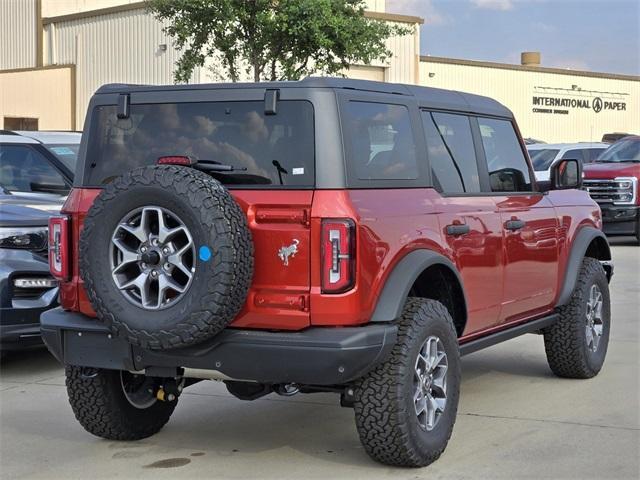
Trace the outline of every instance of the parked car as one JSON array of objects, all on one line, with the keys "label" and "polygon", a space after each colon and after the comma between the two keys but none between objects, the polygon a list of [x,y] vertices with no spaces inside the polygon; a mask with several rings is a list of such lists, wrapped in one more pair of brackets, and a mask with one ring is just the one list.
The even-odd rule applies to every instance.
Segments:
[{"label": "parked car", "polygon": [[598,157],[595,163],[586,166],[584,173],[584,186],[594,200],[599,204],[602,211],[604,226],[604,232],[608,235],[628,235],[635,236],[640,246],[640,196],[638,191],[640,180],[640,136],[627,136],[612,145]]},{"label": "parked car", "polygon": [[79,423],[92,434],[114,440],[135,440],[155,434],[169,419],[184,388],[202,379],[223,379],[230,393],[246,401],[272,393],[286,395],[324,391],[340,393],[342,405],[354,407],[357,430],[368,455],[383,463],[417,468],[438,459],[452,434],[460,392],[460,356],[528,332],[543,333],[550,370],[564,378],[594,377],[603,365],[609,336],[610,314],[608,281],[614,271],[597,204],[581,189],[581,164],[575,160],[562,160],[553,167],[549,192],[538,192],[526,151],[510,110],[490,98],[423,87],[342,79],[312,78],[297,82],[179,86],[104,86],[90,101],[76,182],[60,216],[50,219],[51,270],[61,282],[61,306],[41,316],[43,337],[50,350],[65,367],[70,403]]},{"label": "parked car", "polygon": [[535,172],[535,176],[538,181],[545,182],[550,180],[550,173],[552,165],[556,162],[562,159],[576,159],[580,161],[584,164],[592,163],[601,153],[609,147],[609,144],[603,143],[585,143],[543,144],[527,145],[527,149]]},{"label": "parked car", "polygon": [[616,133],[610,133],[604,134],[602,138],[602,142],[611,144],[617,142],[617,141],[629,136],[633,135],[629,133],[618,132],[614,132]]},{"label": "parked car", "polygon": [[57,305],[58,283],[49,273],[47,240],[48,236],[48,220],[51,215],[58,213],[71,186],[80,138],[78,133],[46,132],[14,132],[0,131],[0,351],[4,354],[9,351],[41,345],[39,318],[42,312]]}]

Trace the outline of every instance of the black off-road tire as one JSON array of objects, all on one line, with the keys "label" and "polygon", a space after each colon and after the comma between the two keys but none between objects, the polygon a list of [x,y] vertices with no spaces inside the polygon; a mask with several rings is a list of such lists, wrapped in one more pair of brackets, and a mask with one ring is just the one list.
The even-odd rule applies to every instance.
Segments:
[{"label": "black off-road tire", "polygon": [[[396,343],[387,359],[359,381],[356,386],[354,404],[356,424],[360,439],[367,453],[375,460],[388,465],[408,467],[424,467],[437,460],[444,450],[452,433],[457,413],[461,377],[459,349],[455,327],[449,311],[440,303],[434,300],[418,298],[408,298],[401,317],[398,321],[398,335]],[[447,382],[447,403],[441,418],[431,432],[421,428],[414,410],[413,393],[413,383],[415,363],[419,349],[431,334],[442,339],[448,359]]]},{"label": "black off-road tire", "polygon": [[[559,316],[559,320],[551,326],[544,329],[544,342],[548,364],[555,375],[565,378],[587,379],[596,376],[603,365],[606,355],[610,330],[610,298],[607,278],[603,267],[597,259],[586,257],[583,261],[574,291],[569,303],[557,309]],[[590,289],[593,284],[598,285],[603,297],[602,317],[603,331],[599,344],[595,353],[588,348],[585,330],[586,324],[586,310]]]},{"label": "black off-road tire", "polygon": [[[216,335],[234,319],[244,303],[252,280],[254,261],[252,239],[244,213],[227,190],[216,180],[202,172],[189,168],[173,166],[151,166],[133,170],[117,178],[105,187],[92,206],[85,220],[80,240],[80,271],[89,299],[100,320],[110,327],[114,334],[123,337],[132,344],[154,350],[177,348],[197,343]],[[191,232],[196,249],[206,245],[213,253],[209,261],[194,259],[196,268],[191,285],[176,304],[160,310],[148,311],[130,302],[117,288],[111,276],[109,250],[114,229],[124,216],[135,209],[151,205],[158,206],[174,212]]]},{"label": "black off-road tire", "polygon": [[128,401],[121,386],[119,371],[72,366],[67,366],[65,371],[66,375],[66,383],[69,400],[76,418],[86,431],[94,435],[111,440],[139,440],[155,434],[167,423],[177,404],[177,399],[170,402],[157,401],[152,405],[143,409],[137,408]]}]

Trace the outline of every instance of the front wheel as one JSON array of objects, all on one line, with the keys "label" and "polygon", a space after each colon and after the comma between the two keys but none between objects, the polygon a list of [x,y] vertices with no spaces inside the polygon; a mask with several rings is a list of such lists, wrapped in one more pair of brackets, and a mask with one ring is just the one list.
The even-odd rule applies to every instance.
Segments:
[{"label": "front wheel", "polygon": [[364,448],[373,459],[389,465],[412,467],[423,467],[435,461],[444,450],[452,433],[457,413],[461,375],[459,350],[456,332],[450,313],[440,302],[419,298],[408,298],[398,324],[398,338],[388,358],[358,382],[354,405],[357,429]]},{"label": "front wheel", "polygon": [[609,287],[605,271],[597,259],[587,257],[583,261],[574,291],[569,302],[558,309],[559,321],[544,330],[544,342],[548,364],[553,372],[559,377],[584,379],[594,377],[603,366],[607,351],[610,328],[610,304]]},{"label": "front wheel", "polygon": [[136,440],[148,437],[156,433],[167,423],[177,403],[177,397],[170,401],[159,401],[156,396],[161,379],[121,371],[72,366],[66,366],[66,383],[69,400],[76,418],[85,429],[94,435],[111,440]]}]

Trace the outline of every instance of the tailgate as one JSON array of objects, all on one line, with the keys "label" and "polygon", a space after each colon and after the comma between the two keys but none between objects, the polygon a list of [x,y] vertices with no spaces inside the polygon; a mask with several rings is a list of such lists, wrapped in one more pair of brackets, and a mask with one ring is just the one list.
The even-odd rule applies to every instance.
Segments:
[{"label": "tailgate", "polygon": [[231,325],[235,327],[295,330],[304,328],[310,325],[309,302],[310,280],[310,217],[313,194],[313,190],[231,190],[232,194],[247,216],[253,239],[255,264],[253,282],[243,309]]}]

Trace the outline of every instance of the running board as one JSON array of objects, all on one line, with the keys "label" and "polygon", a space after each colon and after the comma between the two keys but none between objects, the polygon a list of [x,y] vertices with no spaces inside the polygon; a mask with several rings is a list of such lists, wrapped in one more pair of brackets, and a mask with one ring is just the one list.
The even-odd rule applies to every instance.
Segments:
[{"label": "running board", "polygon": [[524,334],[536,332],[555,323],[558,319],[558,314],[554,314],[515,326],[509,327],[504,330],[464,343],[459,347],[461,356],[467,355],[510,339],[520,336]]}]

